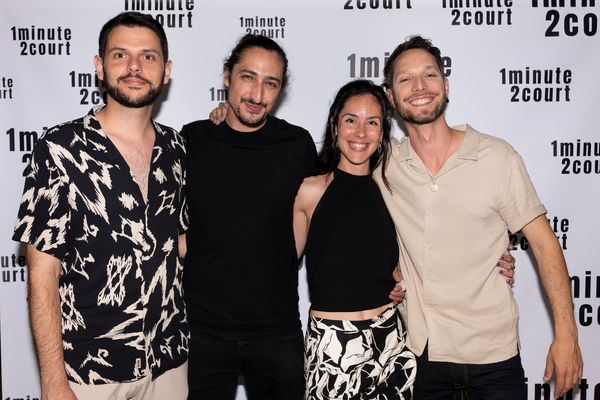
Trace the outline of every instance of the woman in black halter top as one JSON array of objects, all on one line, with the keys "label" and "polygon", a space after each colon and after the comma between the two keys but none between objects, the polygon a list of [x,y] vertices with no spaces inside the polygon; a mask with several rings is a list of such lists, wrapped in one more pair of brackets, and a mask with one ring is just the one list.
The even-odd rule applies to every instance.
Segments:
[{"label": "woman in black halter top", "polygon": [[305,253],[311,304],[310,317],[306,335],[305,371],[307,399],[412,399],[412,386],[416,372],[414,355],[405,346],[405,333],[400,315],[395,305],[388,298],[389,290],[395,283],[392,273],[398,262],[398,250],[395,229],[380,192],[370,173],[380,164],[385,171],[390,141],[390,109],[383,89],[369,81],[357,80],[347,84],[340,89],[331,107],[322,150],[318,153],[322,175],[306,178],[299,189],[294,208],[294,230],[299,254]]}]

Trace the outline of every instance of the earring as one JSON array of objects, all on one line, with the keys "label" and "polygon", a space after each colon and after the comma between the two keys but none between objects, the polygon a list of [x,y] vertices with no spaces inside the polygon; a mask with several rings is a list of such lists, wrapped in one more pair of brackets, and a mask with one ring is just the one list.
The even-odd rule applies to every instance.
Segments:
[{"label": "earring", "polygon": [[382,153],[382,139],[379,143],[377,150],[378,153]]},{"label": "earring", "polygon": [[334,130],[332,134],[332,145],[333,149],[337,149],[337,134],[335,130]]}]

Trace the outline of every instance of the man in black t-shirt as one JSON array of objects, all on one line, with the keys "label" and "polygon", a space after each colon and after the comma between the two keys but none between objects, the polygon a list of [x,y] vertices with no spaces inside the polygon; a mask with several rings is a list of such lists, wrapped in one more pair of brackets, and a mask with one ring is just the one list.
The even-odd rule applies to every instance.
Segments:
[{"label": "man in black t-shirt", "polygon": [[244,377],[248,399],[302,399],[304,392],[303,365],[303,342],[298,309],[298,263],[292,225],[292,213],[295,196],[303,178],[315,172],[316,148],[310,135],[306,130],[269,115],[287,81],[287,58],[280,46],[266,36],[246,35],[237,44],[224,65],[224,82],[229,91],[228,98],[229,111],[224,124],[217,126],[207,120],[194,122],[183,127],[182,133],[188,140],[188,185],[187,198],[190,216],[184,274],[184,289],[192,335],[190,344],[189,371],[190,399],[234,399],[239,375]]}]

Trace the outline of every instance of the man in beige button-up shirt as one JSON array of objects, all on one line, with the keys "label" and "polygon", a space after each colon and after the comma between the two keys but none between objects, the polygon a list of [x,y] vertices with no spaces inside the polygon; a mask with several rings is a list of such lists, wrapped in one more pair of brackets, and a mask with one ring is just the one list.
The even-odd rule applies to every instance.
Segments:
[{"label": "man in beige button-up shirt", "polygon": [[[554,372],[556,376],[555,396],[563,395],[581,378],[583,364],[578,342],[567,270],[561,248],[545,217],[546,210],[538,198],[521,158],[509,144],[502,140],[479,132],[467,125],[452,128],[446,123],[444,112],[447,101],[448,81],[443,75],[440,51],[422,37],[413,37],[398,47],[389,58],[384,71],[390,100],[405,123],[409,138],[393,143],[392,155],[386,171],[392,192],[380,185],[385,201],[395,222],[401,246],[401,268],[408,287],[406,298],[409,347],[419,356],[415,399],[453,399],[456,392],[470,399],[527,399],[523,370],[518,353],[517,308],[510,288],[495,270],[496,262],[508,245],[507,229],[513,232],[522,231],[531,245],[553,313],[555,338],[549,350],[544,378],[548,381]],[[382,183],[379,170],[374,176]]]}]

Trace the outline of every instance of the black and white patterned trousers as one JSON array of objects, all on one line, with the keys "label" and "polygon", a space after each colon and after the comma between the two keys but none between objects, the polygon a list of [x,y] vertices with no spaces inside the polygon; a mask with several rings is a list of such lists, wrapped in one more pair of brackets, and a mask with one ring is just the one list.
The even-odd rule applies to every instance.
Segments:
[{"label": "black and white patterned trousers", "polygon": [[336,399],[341,400],[407,400],[412,399],[413,385],[416,375],[416,363],[414,354],[405,346],[405,334],[400,314],[396,307],[390,307],[377,317],[362,321],[341,321],[310,317],[305,340],[305,362],[306,400]]}]

